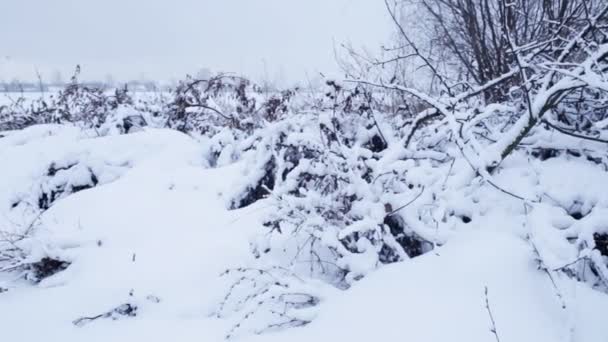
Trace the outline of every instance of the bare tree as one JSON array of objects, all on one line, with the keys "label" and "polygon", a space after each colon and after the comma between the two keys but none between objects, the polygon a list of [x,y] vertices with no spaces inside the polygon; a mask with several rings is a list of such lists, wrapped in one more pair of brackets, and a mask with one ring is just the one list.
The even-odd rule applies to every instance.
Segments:
[{"label": "bare tree", "polygon": [[[581,138],[604,142],[592,128],[592,122],[605,119],[607,112],[596,110],[605,105],[608,89],[608,79],[605,74],[608,69],[608,3],[592,0],[536,1],[512,0],[420,0],[436,27],[437,39],[426,42],[426,47],[438,44],[448,50],[464,69],[464,77],[440,66],[429,48],[424,48],[410,36],[398,15],[400,9],[386,0],[386,5],[398,29],[406,57],[395,58],[394,63],[421,62],[431,72],[440,90],[436,92],[422,92],[395,78],[388,82],[357,81],[402,92],[421,101],[425,106],[411,121],[406,147],[417,130],[430,121],[441,120],[448,129],[452,138],[478,174],[491,174],[538,124],[544,123],[560,132]],[[472,130],[496,111],[503,112],[511,117],[510,123],[502,130],[489,133],[483,137],[493,143],[481,144]]]}]

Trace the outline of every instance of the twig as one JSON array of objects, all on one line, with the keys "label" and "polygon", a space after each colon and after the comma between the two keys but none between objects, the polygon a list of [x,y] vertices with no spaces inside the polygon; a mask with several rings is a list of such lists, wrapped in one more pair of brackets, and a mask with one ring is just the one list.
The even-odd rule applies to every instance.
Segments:
[{"label": "twig", "polygon": [[418,199],[423,193],[425,189],[424,185],[421,190],[417,196],[410,201],[404,205],[392,211],[385,216],[388,217],[389,217],[395,214],[399,211],[410,205]]},{"label": "twig", "polygon": [[546,119],[542,119],[542,123],[544,123],[548,126],[563,134],[571,136],[582,139],[608,144],[608,140],[592,137],[585,135],[584,135],[569,131],[565,129],[553,124],[547,120]]},{"label": "twig", "polygon": [[[555,293],[559,300],[561,304],[562,310],[567,308],[565,300],[551,272],[546,265],[530,233],[528,233],[526,239],[533,249],[534,254],[537,256],[539,264],[539,269],[543,270],[547,275],[550,280],[555,291]],[[527,222],[528,212],[528,205],[524,202],[524,209],[526,220]]]},{"label": "twig", "polygon": [[388,12],[392,20],[399,30],[402,36],[413,50],[415,55],[417,55],[431,71],[435,77],[437,77],[442,85],[446,88],[447,93],[452,97],[451,87],[447,83],[443,76],[439,73],[435,66],[431,63],[429,59],[423,55],[416,45],[410,38],[407,34],[404,28],[397,17],[395,12],[397,8],[392,8],[387,0],[385,0],[385,5]]},{"label": "twig", "polygon": [[488,288],[489,287],[485,286],[485,293],[484,291],[485,297],[485,306],[488,313],[489,319],[490,317],[491,326],[490,330],[494,335],[497,342],[501,342],[498,334],[494,317],[492,312],[491,309],[488,296]]}]

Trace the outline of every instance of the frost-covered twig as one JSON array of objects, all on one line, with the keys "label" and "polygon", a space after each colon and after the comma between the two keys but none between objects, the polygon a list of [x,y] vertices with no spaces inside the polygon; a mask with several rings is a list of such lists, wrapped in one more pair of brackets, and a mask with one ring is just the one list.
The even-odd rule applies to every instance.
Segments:
[{"label": "frost-covered twig", "polygon": [[496,323],[491,309],[489,300],[488,295],[488,288],[486,285],[484,290],[485,300],[485,306],[486,310],[487,310],[491,325],[490,331],[494,334],[496,341],[496,342],[500,342],[500,340],[496,326]]},{"label": "frost-covered twig", "polygon": [[[565,299],[560,289],[559,288],[551,270],[547,267],[543,257],[540,252],[535,243],[531,232],[528,232],[526,236],[526,240],[530,245],[537,259],[539,269],[546,273],[554,289],[555,294],[561,305],[562,309],[566,309],[567,308]],[[524,212],[526,216],[526,222],[528,218],[528,204],[524,202]],[[527,225],[527,222],[523,223]]]}]

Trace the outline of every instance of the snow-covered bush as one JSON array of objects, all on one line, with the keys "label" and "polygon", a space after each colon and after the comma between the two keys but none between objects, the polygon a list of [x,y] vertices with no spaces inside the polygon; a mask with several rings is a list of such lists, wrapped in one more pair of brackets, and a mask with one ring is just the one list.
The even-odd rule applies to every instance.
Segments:
[{"label": "snow-covered bush", "polygon": [[61,253],[61,251],[34,238],[35,232],[39,229],[41,224],[40,219],[44,213],[49,208],[21,208],[25,216],[29,217],[27,222],[20,224],[13,223],[8,227],[6,222],[0,223],[0,273],[5,272],[16,274],[21,278],[34,283],[37,283],[53,275],[66,269],[70,264],[70,260]]},{"label": "snow-covered bush", "polygon": [[29,102],[22,96],[15,100],[11,104],[0,107],[0,131],[20,129],[36,124],[46,124],[50,123],[61,124],[75,124],[81,127],[96,130],[100,129],[118,108],[133,107],[133,101],[126,87],[114,89],[113,94],[108,94],[106,89],[86,85],[79,82],[78,78],[81,67],[77,67],[70,83],[57,93],[35,99]]},{"label": "snow-covered bush", "polygon": [[[54,220],[56,206],[77,194],[87,196],[81,193],[117,180],[139,164],[149,165],[151,159],[158,157],[159,165],[173,162],[188,155],[194,165],[205,166],[200,149],[192,139],[176,131],[150,129],[146,132],[117,136],[91,136],[90,130],[67,125],[35,125],[22,130],[9,132],[0,141],[0,154],[7,164],[0,182],[0,273],[10,272],[13,279],[23,278],[36,283],[65,269],[72,261],[73,256],[66,245],[56,241],[48,229],[49,222]],[[78,216],[87,209],[78,208],[73,213]],[[100,207],[92,210],[103,214],[105,208]]]},{"label": "snow-covered bush", "polygon": [[264,94],[260,88],[247,79],[237,76],[221,74],[206,79],[196,79],[189,77],[185,80],[181,81],[173,91],[173,99],[167,105],[167,126],[183,132],[193,132],[208,136],[213,136],[223,127],[228,127],[244,134],[251,134],[253,130],[264,126],[266,122],[276,121],[288,112],[289,101],[296,91],[288,90],[274,94]]},{"label": "snow-covered bush", "polygon": [[[605,83],[596,66],[573,67],[567,72],[555,72],[531,63],[535,75],[526,88],[513,88],[499,101],[488,101],[483,93],[504,80],[500,78],[482,86],[455,86],[441,93],[426,93],[400,84],[353,80],[346,82],[328,81],[324,90],[309,94],[299,91],[264,93],[254,84],[242,78],[222,75],[208,80],[186,79],[165,99],[160,96],[133,101],[125,94],[105,95],[80,90],[66,93],[68,113],[89,113],[83,116],[68,114],[60,123],[76,123],[90,133],[92,128],[101,136],[131,133],[146,125],[167,127],[188,133],[203,147],[196,153],[212,167],[221,167],[239,161],[244,172],[226,195],[228,209],[238,210],[264,199],[264,216],[258,234],[251,239],[251,259],[223,274],[230,284],[216,314],[234,321],[228,336],[306,325],[315,318],[316,310],[330,291],[345,289],[383,265],[404,261],[434,250],[460,232],[473,229],[513,229],[528,242],[537,256],[539,268],[554,280],[567,276],[583,281],[595,288],[608,292],[608,227],[604,224],[608,199],[599,189],[605,182],[608,165],[606,142],[608,135]],[[107,166],[84,154],[49,161],[35,180],[11,203],[13,212],[39,211],[76,192],[111,181],[130,161],[111,164],[120,170],[106,174]],[[27,270],[29,279],[39,279],[70,264],[59,252],[37,253],[52,248],[30,245],[31,240],[18,238],[0,242],[0,262],[9,269]],[[605,45],[589,49],[593,62],[605,68],[606,58],[598,55]],[[564,173],[571,174],[567,187],[559,182]],[[27,117],[21,121],[27,126],[38,122]],[[80,111],[89,104],[100,111]],[[105,97],[96,108],[96,95]],[[516,70],[503,77],[517,78]]]},{"label": "snow-covered bush", "polygon": [[[360,86],[349,89],[330,80],[323,113],[305,112],[287,117],[256,132],[243,148],[245,161],[248,165],[242,183],[234,185],[234,193],[228,206],[235,209],[246,206],[262,198],[273,208],[263,222],[265,229],[251,244],[254,259],[251,266],[232,270],[225,275],[235,281],[220,311],[222,316],[238,312],[234,330],[247,329],[254,331],[264,331],[271,327],[304,325],[311,319],[311,308],[319,304],[323,291],[312,283],[344,289],[381,265],[409,259],[433,249],[433,242],[417,232],[416,228],[406,223],[402,211],[410,201],[415,201],[421,196],[428,202],[428,194],[422,196],[427,179],[407,173],[418,164],[431,169],[444,165],[447,160],[441,153],[413,156],[405,151],[399,129],[403,118],[374,113],[376,102]],[[293,299],[292,293],[299,293],[302,302]],[[289,312],[277,311],[276,307],[289,307]],[[417,215],[413,221],[426,221]],[[261,321],[258,315],[271,316]]]},{"label": "snow-covered bush", "polygon": [[[430,19],[416,22],[435,26],[428,36],[415,37],[415,29],[410,30],[400,15],[404,8],[385,2],[395,24],[402,47],[388,52],[386,60],[372,63],[383,68],[375,74],[379,76],[351,80],[356,83],[369,85],[382,91],[392,90],[419,103],[410,120],[402,127],[406,135],[405,148],[418,152],[445,152],[455,163],[448,173],[453,178],[461,178],[467,192],[480,196],[488,187],[518,201],[525,209],[525,220],[533,220],[534,224],[524,226],[549,240],[538,242],[531,232],[528,239],[538,252],[542,268],[549,274],[565,270],[570,275],[604,289],[606,260],[602,253],[606,229],[592,220],[585,219],[603,211],[605,196],[584,191],[582,185],[565,188],[555,183],[547,186],[529,173],[537,171],[540,175],[553,174],[543,166],[550,165],[568,170],[585,170],[575,174],[588,176],[600,172],[593,185],[605,184],[607,132],[606,128],[608,89],[605,73],[608,68],[608,45],[605,38],[605,26],[608,21],[608,6],[602,1],[581,1],[534,3],[521,2],[499,3],[486,7],[488,3],[431,1],[424,1],[420,9]],[[422,65],[431,78],[431,87],[416,87],[407,72],[412,65]],[[552,211],[569,213],[572,220],[585,222],[577,225],[567,221],[552,223],[546,213],[545,202],[551,202]],[[527,160],[530,164],[523,179],[531,183],[532,189],[524,188],[509,176],[521,167],[522,160]],[[529,27],[535,27],[534,34],[529,36]],[[508,211],[503,199],[501,205],[504,212]],[[387,64],[393,75],[386,75]],[[582,179],[577,179],[581,185],[587,182]],[[523,215],[517,209],[513,215]],[[458,192],[451,188],[451,196]],[[468,173],[462,164],[469,166]]]},{"label": "snow-covered bush", "polygon": [[0,105],[0,131],[5,131],[21,129],[37,123],[36,119],[31,115],[29,115],[27,107],[28,105],[26,98],[22,96],[16,99],[15,99],[9,104]]},{"label": "snow-covered bush", "polygon": [[[556,45],[541,46],[545,54],[531,48],[518,50],[509,69],[492,80],[476,85],[453,81],[438,73],[433,64],[414,48],[414,52],[443,84],[441,91],[426,92],[391,81],[352,80],[353,88],[345,90],[344,85],[331,81],[325,99],[315,107],[316,111],[288,117],[259,129],[252,151],[245,154],[249,167],[243,184],[238,184],[230,207],[239,208],[266,196],[273,209],[264,223],[267,230],[252,242],[253,268],[268,271],[276,267],[297,278],[321,280],[343,289],[381,265],[417,256],[447,242],[452,235],[463,228],[494,224],[509,215],[508,224],[526,229],[521,233],[537,253],[540,268],[553,279],[564,273],[605,291],[607,282],[606,227],[593,217],[602,217],[605,197],[572,188],[564,189],[552,182],[544,183],[537,174],[553,174],[546,168],[557,160],[556,167],[565,169],[592,168],[605,177],[608,167],[606,156],[607,85],[604,75],[608,61],[608,44],[589,32],[598,32],[598,20],[605,20],[606,8],[589,14],[589,21],[579,27],[579,33]],[[551,210],[565,210],[575,221],[588,216],[583,225],[552,223],[544,208],[546,202],[552,202]],[[390,113],[388,104],[376,99],[390,90],[404,96],[397,112]],[[253,299],[245,290],[239,303]],[[270,298],[276,301],[282,289],[276,289]],[[522,77],[527,79],[524,85],[513,87]],[[556,201],[555,189],[564,199]],[[605,184],[601,177],[596,177],[597,184]],[[248,321],[251,313],[241,318]]]}]

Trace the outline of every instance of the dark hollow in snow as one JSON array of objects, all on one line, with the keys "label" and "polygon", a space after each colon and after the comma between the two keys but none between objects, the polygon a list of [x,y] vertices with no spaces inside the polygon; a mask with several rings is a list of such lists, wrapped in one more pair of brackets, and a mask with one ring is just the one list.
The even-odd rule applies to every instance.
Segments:
[{"label": "dark hollow in snow", "polygon": [[541,160],[542,161],[543,161],[560,156],[560,151],[556,149],[550,148],[536,148],[538,149],[534,149],[531,153],[532,156]]},{"label": "dark hollow in snow", "polygon": [[58,273],[68,268],[70,264],[69,262],[48,257],[44,257],[40,261],[33,263],[27,265],[27,269],[29,270],[31,275],[31,279],[35,282],[39,282],[46,278]]},{"label": "dark hollow in snow", "polygon": [[469,216],[465,215],[462,215],[461,218],[462,222],[466,224],[470,223],[472,220]]},{"label": "dark hollow in snow", "polygon": [[590,212],[590,210],[584,210],[583,207],[584,207],[582,202],[578,201],[574,201],[566,210],[569,216],[576,220],[580,220],[587,216]]},{"label": "dark hollow in snow", "polygon": [[377,153],[382,151],[386,149],[388,146],[386,142],[384,140],[380,135],[376,134],[365,144],[364,143],[364,147],[372,151]]},{"label": "dark hollow in snow", "polygon": [[[393,235],[395,239],[410,258],[416,257],[424,254],[426,250],[424,241],[420,239],[413,233],[407,233],[405,230],[405,222],[399,215],[387,215],[384,220],[384,224],[389,227],[391,235]],[[389,253],[383,258],[385,263],[395,262],[394,257]],[[388,253],[388,250],[383,251]]]},{"label": "dark hollow in snow", "polygon": [[256,184],[252,186],[248,186],[244,194],[238,197],[241,199],[232,201],[231,209],[239,209],[250,205],[261,199],[265,198],[269,194],[269,190],[273,190],[275,185],[275,174],[277,166],[275,158],[273,157],[264,165],[264,174],[262,178],[258,180]]},{"label": "dark hollow in snow", "polygon": [[63,167],[58,167],[55,163],[51,163],[47,171],[47,176],[52,177],[54,177],[57,173],[58,172],[62,170],[68,170],[77,164],[71,164],[67,166]]},{"label": "dark hollow in snow", "polygon": [[608,234],[606,233],[603,234],[597,233],[594,234],[595,247],[601,254],[608,257]]},{"label": "dark hollow in snow", "polygon": [[122,127],[123,131],[127,134],[131,132],[133,128],[134,131],[142,128],[148,125],[145,119],[142,115],[131,115],[124,118],[123,121]]},{"label": "dark hollow in snow", "polygon": [[570,213],[570,216],[576,220],[579,220],[583,218],[584,216],[580,211],[577,211]]},{"label": "dark hollow in snow", "polygon": [[[90,175],[89,180],[85,183],[78,184],[74,183],[70,184],[66,183],[56,186],[49,191],[42,191],[38,199],[38,207],[43,210],[49,209],[55,201],[59,199],[63,195],[67,195],[95,187],[99,182],[98,178],[89,167],[88,171]],[[67,172],[78,164],[73,164],[63,167],[58,167],[54,162],[48,168],[46,176],[50,179],[57,176],[57,173],[61,171]]]}]

